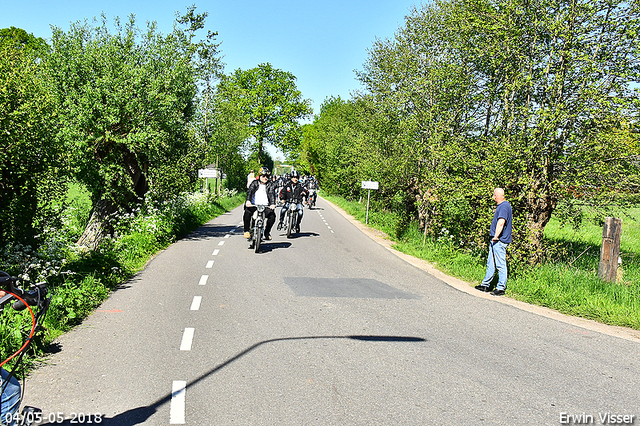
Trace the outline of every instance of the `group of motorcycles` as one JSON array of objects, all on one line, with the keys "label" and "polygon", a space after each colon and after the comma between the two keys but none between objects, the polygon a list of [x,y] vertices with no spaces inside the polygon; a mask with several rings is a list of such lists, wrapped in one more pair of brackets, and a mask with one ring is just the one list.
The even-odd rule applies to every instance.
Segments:
[{"label": "group of motorcycles", "polygon": [[[264,229],[266,222],[265,213],[267,206],[261,205],[257,205],[256,211],[253,214],[251,223],[249,243],[249,248],[258,253],[264,236]],[[286,233],[287,238],[291,238],[299,229],[298,219],[299,215],[298,211],[301,200],[293,199],[289,203],[287,210],[284,217],[282,228]],[[316,206],[317,198],[317,184],[313,181],[305,184],[308,194],[303,204],[312,209]],[[279,199],[278,204],[281,208],[285,208],[285,202]],[[278,185],[277,194],[279,194],[284,185]]]}]

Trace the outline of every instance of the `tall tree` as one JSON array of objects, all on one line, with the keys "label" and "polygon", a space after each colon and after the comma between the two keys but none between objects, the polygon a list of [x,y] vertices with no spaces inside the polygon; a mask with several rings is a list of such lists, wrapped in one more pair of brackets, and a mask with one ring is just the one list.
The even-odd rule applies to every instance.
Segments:
[{"label": "tall tree", "polygon": [[548,0],[536,2],[511,0],[507,1],[469,1],[453,2],[451,10],[456,16],[453,44],[465,60],[473,66],[478,93],[478,110],[485,110],[477,130],[483,135],[477,156],[496,186],[505,186],[515,197],[514,207],[521,212],[520,238],[528,260],[533,264],[541,261],[543,232],[559,200],[572,188],[587,194],[629,189],[629,178],[637,177],[637,170],[629,160],[639,155],[637,143],[631,131],[631,123],[636,122],[638,95],[633,88],[640,80],[637,35],[640,30],[640,4],[626,1]]},{"label": "tall tree", "polygon": [[309,100],[304,100],[295,83],[296,78],[293,74],[274,68],[270,63],[264,63],[255,68],[244,71],[239,69],[221,81],[222,86],[235,86],[241,90],[235,91],[225,89],[225,93],[233,93],[236,101],[246,116],[249,122],[250,133],[255,142],[253,149],[257,154],[259,161],[263,161],[263,153],[265,144],[269,143],[287,153],[293,152],[299,146],[301,138],[301,125],[298,121],[309,116],[312,112]]},{"label": "tall tree", "polygon": [[376,42],[359,77],[366,90],[359,97],[372,105],[367,114],[374,123],[349,142],[381,157],[382,180],[397,193],[414,192],[422,221],[435,234],[456,224],[462,241],[483,242],[491,212],[490,193],[495,186],[505,187],[514,207],[517,238],[513,254],[534,264],[541,260],[543,231],[559,201],[577,191],[583,195],[610,194],[620,191],[637,191],[639,150],[637,138],[638,86],[640,82],[640,58],[636,36],[640,33],[640,6],[637,2],[577,0],[440,0],[413,10],[393,39]]},{"label": "tall tree", "polygon": [[195,41],[196,33],[204,27],[205,14],[195,14],[192,6],[185,15],[177,18],[173,32],[165,36],[157,32],[155,23],[149,24],[145,33],[136,27],[133,14],[124,26],[116,18],[114,34],[110,32],[104,15],[100,26],[92,27],[86,22],[73,24],[67,33],[55,27],[52,38],[53,50],[48,59],[49,71],[55,82],[55,90],[65,113],[62,133],[78,179],[90,189],[94,205],[90,221],[79,243],[94,248],[110,230],[106,218],[117,210],[130,208],[150,191],[157,197],[166,197],[191,188],[200,162],[197,150],[193,149],[194,140],[188,129],[194,116],[197,83],[220,66],[217,57],[217,45],[213,41],[216,33],[211,33],[202,41]]},{"label": "tall tree", "polygon": [[321,106],[319,115],[315,117],[313,123],[304,126],[304,138],[300,153],[313,169],[323,189],[352,199],[359,193],[362,180],[377,179],[381,177],[376,159],[368,148],[366,141],[358,139],[364,132],[365,107],[363,102],[346,101],[337,96],[326,99]]},{"label": "tall tree", "polygon": [[227,91],[238,91],[238,87],[219,85],[215,87],[210,86],[204,90],[199,100],[198,114],[195,122],[196,138],[201,144],[201,150],[204,154],[203,165],[216,164],[227,176],[227,187],[242,190],[246,188],[245,162],[242,157],[242,153],[247,149],[247,142],[250,135],[247,118],[237,103],[232,101],[238,95]]}]

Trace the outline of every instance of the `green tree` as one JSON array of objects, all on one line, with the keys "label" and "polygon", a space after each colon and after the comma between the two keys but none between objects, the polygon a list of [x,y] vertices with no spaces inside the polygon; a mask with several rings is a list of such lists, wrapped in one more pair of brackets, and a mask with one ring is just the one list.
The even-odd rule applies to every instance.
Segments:
[{"label": "green tree", "polygon": [[238,91],[237,87],[220,85],[214,88],[209,87],[204,91],[199,103],[198,114],[195,126],[198,140],[201,141],[204,154],[204,165],[215,164],[227,175],[227,187],[241,190],[246,188],[245,162],[241,154],[247,149],[249,134],[248,120],[237,103],[230,101],[238,96],[227,91]]},{"label": "green tree", "polygon": [[332,97],[325,100],[321,106],[319,115],[315,117],[313,123],[305,125],[303,131],[303,141],[300,151],[300,157],[309,165],[309,169],[315,173],[323,189],[331,193],[340,195],[352,199],[359,194],[362,180],[377,179],[381,178],[379,163],[372,152],[366,138],[367,129],[364,119],[368,120],[364,101],[346,101],[338,97]]},{"label": "green tree", "polygon": [[91,191],[93,203],[91,219],[79,243],[94,248],[110,230],[106,219],[119,209],[129,209],[149,193],[156,198],[170,197],[179,192],[191,189],[202,161],[193,133],[188,130],[196,109],[197,83],[218,69],[217,46],[213,41],[215,34],[210,32],[205,40],[196,42],[196,32],[204,27],[205,14],[196,15],[192,6],[185,15],[177,17],[173,32],[165,36],[157,32],[155,23],[148,24],[146,33],[136,27],[133,14],[124,26],[116,18],[114,34],[109,31],[105,16],[96,28],[85,22],[72,24],[68,33],[54,27],[52,39],[53,48],[47,64],[54,81],[56,94],[64,111],[62,135],[77,177]]},{"label": "green tree", "polygon": [[27,52],[37,57],[41,58],[49,52],[50,48],[44,39],[36,37],[32,34],[26,32],[25,30],[19,28],[13,27],[0,29],[0,45],[7,44],[19,49],[23,49]]},{"label": "green tree", "polygon": [[57,105],[52,95],[46,75],[34,60],[33,52],[22,48],[16,47],[14,43],[0,43],[0,244],[15,243],[37,244],[36,236],[49,224],[48,219],[52,218],[56,204],[64,192],[62,183],[65,171],[62,156],[62,150],[56,138],[58,126]]},{"label": "green tree", "polygon": [[[250,134],[254,141],[253,150],[257,155],[258,162],[262,162],[265,158],[264,146],[267,142],[280,149],[286,154],[294,151],[298,148],[301,138],[301,127],[299,120],[306,118],[312,113],[309,100],[303,100],[301,92],[297,88],[295,82],[296,78],[293,74],[274,68],[269,62],[245,71],[239,69],[229,76],[222,79],[221,83],[225,93],[234,96],[233,101],[238,104],[246,116],[249,122]],[[241,90],[234,91],[225,87],[234,86]]]},{"label": "green tree", "polygon": [[560,199],[568,195],[568,190],[577,188],[586,195],[630,189],[630,178],[637,177],[637,169],[629,160],[638,155],[637,142],[629,130],[637,112],[638,95],[631,87],[639,81],[640,58],[638,54],[637,34],[640,29],[640,10],[637,2],[613,1],[570,1],[551,0],[532,2],[511,0],[507,1],[473,1],[454,3],[452,11],[456,11],[455,47],[464,59],[473,65],[477,90],[477,106],[486,109],[477,130],[483,133],[477,155],[496,186],[506,186],[514,197],[514,207],[520,214],[519,238],[525,255],[532,264],[542,260],[542,241],[544,229]]},{"label": "green tree", "polygon": [[486,220],[490,215],[490,193],[494,186],[505,187],[515,207],[517,239],[523,258],[535,263],[541,260],[543,230],[559,200],[578,188],[582,194],[634,189],[638,174],[632,160],[637,159],[638,147],[634,132],[638,98],[633,85],[638,83],[639,60],[637,38],[640,16],[637,2],[486,0],[440,1],[413,11],[394,39],[376,42],[360,78],[367,90],[386,137],[370,148],[386,155],[385,172],[416,182],[413,186],[425,224],[434,219],[433,233],[447,225],[443,221],[463,213],[471,229],[460,232],[480,240],[486,233]]}]

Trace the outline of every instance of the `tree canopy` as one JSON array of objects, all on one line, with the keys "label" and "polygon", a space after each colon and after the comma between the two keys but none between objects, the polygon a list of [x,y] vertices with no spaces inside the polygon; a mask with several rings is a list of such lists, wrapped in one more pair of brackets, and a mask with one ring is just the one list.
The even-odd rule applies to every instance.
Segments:
[{"label": "tree canopy", "polygon": [[13,43],[4,43],[0,44],[0,243],[20,243],[35,244],[35,238],[47,225],[45,218],[51,215],[62,193],[61,184],[65,172],[61,146],[56,138],[58,126],[57,106],[46,75],[33,59],[32,52]]},{"label": "tree canopy", "polygon": [[[304,100],[295,83],[296,78],[293,74],[274,68],[270,63],[264,63],[255,68],[244,70],[239,69],[221,81],[221,87],[228,87],[225,92],[232,96],[232,100],[237,103],[247,118],[249,124],[250,134],[254,141],[252,149],[257,153],[259,161],[263,159],[264,144],[271,144],[286,153],[292,152],[298,148],[301,140],[301,125],[298,121],[309,116],[312,112],[309,100]],[[234,87],[239,90],[231,90],[230,87]]]},{"label": "tree canopy", "polygon": [[67,32],[55,27],[52,38],[52,51],[47,60],[48,70],[54,81],[55,92],[62,108],[63,124],[61,133],[77,177],[91,192],[94,204],[92,222],[82,240],[87,246],[95,245],[106,232],[104,218],[118,209],[127,208],[143,198],[150,191],[158,198],[166,197],[191,188],[202,161],[189,128],[195,114],[197,83],[218,69],[217,46],[213,41],[215,34],[210,32],[205,41],[196,42],[196,32],[204,27],[205,14],[197,15],[191,7],[185,16],[178,16],[173,32],[165,36],[157,32],[155,24],[149,24],[145,32],[136,27],[133,14],[123,26],[117,18],[111,34],[105,16],[96,27],[77,21]]},{"label": "tree canopy", "polygon": [[[638,2],[579,0],[575,1],[551,0],[532,2],[521,0],[440,0],[413,10],[393,39],[375,41],[359,77],[365,90],[356,97],[365,107],[358,133],[347,140],[350,145],[371,153],[368,158],[378,159],[379,181],[388,189],[379,191],[390,202],[396,194],[410,194],[413,202],[404,205],[407,216],[418,217],[425,230],[436,236],[442,229],[453,230],[462,245],[483,245],[493,205],[490,197],[494,187],[504,187],[514,207],[516,240],[514,255],[535,264],[542,257],[542,233],[559,201],[579,194],[586,198],[638,190],[638,158],[637,121],[640,62],[637,39],[640,28],[640,12]],[[366,180],[372,161],[366,161],[354,172]],[[329,136],[320,119],[316,131],[318,140]]]},{"label": "tree canopy", "polygon": [[32,34],[26,32],[25,30],[19,28],[13,27],[0,29],[0,45],[8,44],[17,49],[23,49],[28,53],[33,54],[37,57],[42,57],[51,49],[44,39],[36,37]]}]

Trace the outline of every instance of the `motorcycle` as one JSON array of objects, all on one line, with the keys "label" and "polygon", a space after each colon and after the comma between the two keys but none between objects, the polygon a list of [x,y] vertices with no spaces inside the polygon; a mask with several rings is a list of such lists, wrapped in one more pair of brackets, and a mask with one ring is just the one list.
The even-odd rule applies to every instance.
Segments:
[{"label": "motorcycle", "polygon": [[297,200],[292,200],[290,203],[286,213],[285,222],[285,226],[287,238],[291,238],[292,233],[300,232],[295,230],[298,228],[298,204]]},{"label": "motorcycle", "polygon": [[317,198],[317,193],[315,189],[310,188],[308,191],[309,193],[309,195],[307,199],[307,204],[309,209],[313,209],[315,207]]},{"label": "motorcycle", "polygon": [[249,249],[254,249],[255,253],[259,252],[261,243],[263,239],[264,233],[265,215],[265,211],[267,206],[263,205],[257,205],[255,211],[252,216],[250,231],[251,235],[249,239]]}]

